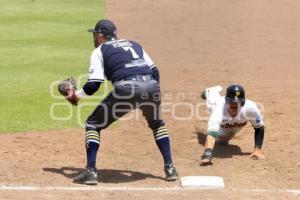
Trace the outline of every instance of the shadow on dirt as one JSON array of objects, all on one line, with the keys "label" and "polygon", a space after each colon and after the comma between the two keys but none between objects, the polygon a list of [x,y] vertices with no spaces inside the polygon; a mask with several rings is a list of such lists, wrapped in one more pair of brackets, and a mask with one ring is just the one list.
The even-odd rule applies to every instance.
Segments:
[{"label": "shadow on dirt", "polygon": [[[99,169],[101,170],[97,170],[98,176],[98,182],[107,183],[123,183],[136,181],[145,179],[150,178],[155,179],[159,179],[164,180],[164,178],[163,177],[155,176],[151,174],[149,174],[138,172],[127,170],[106,169]],[[60,168],[43,168],[44,171],[49,172],[60,174],[68,178],[73,178],[78,175],[85,169],[81,168],[67,167],[62,167]]]},{"label": "shadow on dirt", "polygon": [[[219,158],[231,158],[234,156],[242,156],[249,155],[252,153],[248,152],[242,152],[241,148],[237,145],[230,144],[224,145],[220,144],[216,144],[213,152],[214,157]],[[200,131],[198,130],[194,133],[197,135],[198,143],[203,146],[205,145],[206,135],[207,134],[203,132],[205,131]]]}]

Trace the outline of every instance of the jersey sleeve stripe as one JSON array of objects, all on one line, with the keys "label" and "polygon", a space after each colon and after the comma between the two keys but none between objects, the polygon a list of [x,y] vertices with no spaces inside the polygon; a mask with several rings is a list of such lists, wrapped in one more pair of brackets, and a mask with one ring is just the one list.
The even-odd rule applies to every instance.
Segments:
[{"label": "jersey sleeve stripe", "polygon": [[217,129],[208,129],[208,132],[219,132],[219,130]]},{"label": "jersey sleeve stripe", "polygon": [[102,79],[88,79],[87,83],[88,82],[104,82],[104,80]]}]

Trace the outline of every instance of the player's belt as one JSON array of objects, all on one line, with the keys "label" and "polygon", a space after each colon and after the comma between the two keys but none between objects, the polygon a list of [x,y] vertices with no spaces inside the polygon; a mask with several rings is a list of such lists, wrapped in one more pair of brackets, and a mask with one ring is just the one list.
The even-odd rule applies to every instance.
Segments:
[{"label": "player's belt", "polygon": [[150,75],[130,75],[126,77],[125,76],[122,80],[126,81],[130,80],[139,81],[145,81],[152,80],[154,79],[152,75],[148,74]]}]

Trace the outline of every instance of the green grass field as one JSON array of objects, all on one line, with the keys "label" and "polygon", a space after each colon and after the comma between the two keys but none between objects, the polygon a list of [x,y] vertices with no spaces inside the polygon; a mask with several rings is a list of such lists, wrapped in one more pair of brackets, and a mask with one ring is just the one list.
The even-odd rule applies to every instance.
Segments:
[{"label": "green grass field", "polygon": [[[0,0],[1,4],[0,9],[0,30],[1,34],[0,43],[0,86],[1,90],[0,107],[0,133],[4,133],[35,130],[39,130],[56,129],[68,127],[78,127],[76,111],[77,112],[76,108],[70,108],[73,113],[71,119],[60,120],[56,120],[51,117],[51,106],[56,103],[66,103],[60,107],[55,107],[54,111],[55,117],[67,118],[66,117],[70,111],[65,100],[53,98],[50,94],[50,86],[55,81],[64,79],[71,75],[78,77],[82,74],[86,74],[88,70],[89,57],[93,47],[91,34],[87,32],[87,29],[94,26],[97,20],[105,16],[104,0],[18,0],[14,1],[10,0]],[[85,107],[81,118],[84,119],[94,106]],[[101,99],[94,99],[83,102],[99,102]]]}]

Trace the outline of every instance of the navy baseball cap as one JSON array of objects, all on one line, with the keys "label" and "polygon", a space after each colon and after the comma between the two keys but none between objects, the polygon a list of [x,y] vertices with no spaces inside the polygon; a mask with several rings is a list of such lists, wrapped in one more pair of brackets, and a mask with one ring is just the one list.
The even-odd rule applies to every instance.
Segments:
[{"label": "navy baseball cap", "polygon": [[100,33],[104,35],[105,36],[110,36],[115,37],[117,33],[117,29],[114,23],[111,21],[107,19],[104,19],[100,20],[96,23],[95,28],[91,29],[88,29],[89,32],[98,33]]}]

